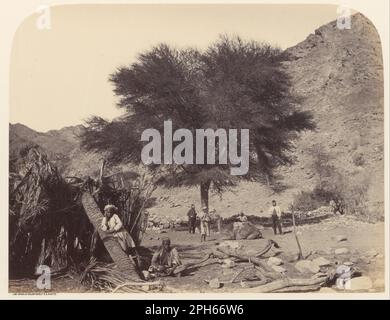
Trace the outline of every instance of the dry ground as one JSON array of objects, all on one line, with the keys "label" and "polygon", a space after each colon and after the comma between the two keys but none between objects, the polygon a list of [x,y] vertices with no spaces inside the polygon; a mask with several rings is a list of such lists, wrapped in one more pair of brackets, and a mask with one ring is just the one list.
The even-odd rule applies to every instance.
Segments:
[{"label": "dry ground", "polygon": [[[333,262],[355,261],[355,265],[364,276],[369,276],[373,282],[384,279],[384,223],[369,224],[346,217],[333,217],[316,224],[306,225],[298,227],[299,238],[305,255],[311,254],[309,259],[321,256]],[[242,291],[240,280],[247,274],[243,273],[235,284],[226,283],[219,289],[211,289],[205,281],[216,278],[223,282],[229,282],[235,273],[248,264],[240,263],[231,269],[224,269],[218,264],[206,266],[186,275],[179,277],[168,277],[162,279],[168,287],[178,292],[229,292]],[[219,234],[213,233],[207,242],[201,243],[199,234],[190,234],[186,231],[169,230],[165,233],[160,233],[148,231],[143,240],[143,245],[155,250],[159,245],[163,236],[169,236],[172,243],[180,252],[183,262],[190,262],[203,257],[216,246],[227,238],[227,234]],[[271,229],[263,229],[263,236],[268,239],[273,239],[280,245],[282,252],[280,256],[285,262],[284,266],[288,271],[289,276],[298,277],[307,277],[308,275],[299,274],[292,264],[287,262],[287,257],[297,252],[297,246],[291,228],[285,228],[286,234],[274,236]],[[52,290],[46,293],[63,292],[92,292],[79,284],[76,278],[64,277],[59,279],[52,279]],[[34,279],[11,280],[9,289],[16,294],[31,293],[41,293],[36,287]],[[256,252],[264,246],[264,240],[240,240],[244,250],[251,252]],[[345,255],[334,255],[334,249],[343,247],[347,248],[351,251]],[[369,250],[375,250],[379,254],[374,258],[370,259],[364,258]],[[339,242],[334,238],[340,235],[346,236],[346,241]],[[378,286],[369,291],[377,292],[382,291],[384,287]]]}]

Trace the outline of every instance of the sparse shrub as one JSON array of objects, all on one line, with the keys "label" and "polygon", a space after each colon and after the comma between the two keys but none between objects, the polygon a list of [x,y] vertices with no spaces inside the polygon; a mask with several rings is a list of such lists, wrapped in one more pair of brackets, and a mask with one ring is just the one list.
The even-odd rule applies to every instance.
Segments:
[{"label": "sparse shrub", "polygon": [[[330,163],[331,157],[321,145],[314,145],[310,150],[313,158],[312,163],[312,170],[316,175],[318,180],[316,186],[312,191],[306,192],[302,192],[294,197],[294,206],[297,210],[308,211],[312,210],[324,205],[328,205],[333,200],[335,207],[335,211],[362,216],[370,216],[370,211],[367,206],[368,201],[367,194],[370,183],[370,176],[365,172],[360,171],[355,173],[345,172],[341,172]],[[364,164],[364,160],[363,153],[355,153],[353,160],[356,165],[360,166]]]},{"label": "sparse shrub", "polygon": [[297,194],[296,194],[293,201],[294,207],[295,210],[305,212],[314,210],[322,205],[318,199],[316,199],[313,192],[312,192],[303,191]]},{"label": "sparse shrub", "polygon": [[345,203],[345,208],[349,214],[350,213],[357,215],[368,215],[369,213],[367,206],[368,199],[367,198],[367,193],[370,183],[370,178],[368,174],[362,173],[364,174],[357,174],[348,176],[345,180],[344,189],[342,193]]}]

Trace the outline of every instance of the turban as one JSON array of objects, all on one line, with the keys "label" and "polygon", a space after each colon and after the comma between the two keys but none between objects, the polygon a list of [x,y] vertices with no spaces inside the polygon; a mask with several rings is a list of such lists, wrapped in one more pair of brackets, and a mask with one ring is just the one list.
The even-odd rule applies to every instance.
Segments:
[{"label": "turban", "polygon": [[115,205],[109,204],[104,207],[104,211],[107,211],[112,213],[116,213],[118,209]]}]

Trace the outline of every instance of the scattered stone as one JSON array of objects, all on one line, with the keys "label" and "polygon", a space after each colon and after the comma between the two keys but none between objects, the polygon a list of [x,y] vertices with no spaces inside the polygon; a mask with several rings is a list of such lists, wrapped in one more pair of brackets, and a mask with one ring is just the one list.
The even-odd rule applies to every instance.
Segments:
[{"label": "scattered stone", "polygon": [[348,248],[336,248],[334,252],[336,255],[347,254],[350,252]]},{"label": "scattered stone", "polygon": [[235,262],[233,260],[229,259],[224,259],[223,262],[222,267],[225,268],[229,269],[230,268],[234,268],[235,264]]},{"label": "scattered stone", "polygon": [[318,266],[319,267],[321,267],[331,265],[331,262],[325,258],[323,257],[319,257],[315,259],[312,262]]},{"label": "scattered stone", "polygon": [[279,259],[281,258],[274,257],[270,257],[267,262],[268,265],[271,266],[278,266],[283,264],[283,260]]},{"label": "scattered stone", "polygon": [[347,266],[351,266],[355,264],[354,263],[350,261],[345,262],[343,264]]},{"label": "scattered stone", "polygon": [[337,236],[336,237],[336,241],[338,242],[347,241],[347,237],[344,235],[339,235]]},{"label": "scattered stone", "polygon": [[345,285],[345,289],[350,290],[367,290],[371,289],[373,285],[372,281],[369,277],[365,276],[361,276],[361,277],[352,278],[352,279],[346,281]]},{"label": "scattered stone", "polygon": [[218,278],[215,278],[209,281],[209,287],[215,289],[219,289],[221,286],[221,284]]},{"label": "scattered stone", "polygon": [[381,259],[385,258],[384,257],[384,255],[382,254],[378,254],[376,257],[376,258]]},{"label": "scattered stone", "polygon": [[350,266],[347,266],[343,264],[340,264],[336,269],[336,274],[340,277],[344,279],[352,277],[351,276],[351,270]]},{"label": "scattered stone", "polygon": [[276,265],[272,265],[272,269],[276,272],[281,273],[285,273],[287,270],[283,267]]},{"label": "scattered stone", "polygon": [[295,264],[295,268],[299,271],[303,273],[309,272],[312,273],[318,273],[320,270],[319,266],[309,260],[300,260]]}]

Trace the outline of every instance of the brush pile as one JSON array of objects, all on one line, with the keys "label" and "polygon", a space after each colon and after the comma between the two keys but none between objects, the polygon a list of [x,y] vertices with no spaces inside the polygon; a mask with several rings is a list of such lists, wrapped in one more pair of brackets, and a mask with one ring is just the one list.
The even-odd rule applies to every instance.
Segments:
[{"label": "brush pile", "polygon": [[81,275],[80,280],[81,284],[87,287],[93,288],[93,289],[106,292],[119,292],[132,293],[136,292],[159,291],[163,289],[163,285],[160,281],[154,282],[148,282],[144,281],[140,282],[129,282],[127,275],[122,273],[113,263],[108,264],[106,263],[100,262],[93,258],[85,268]]}]

